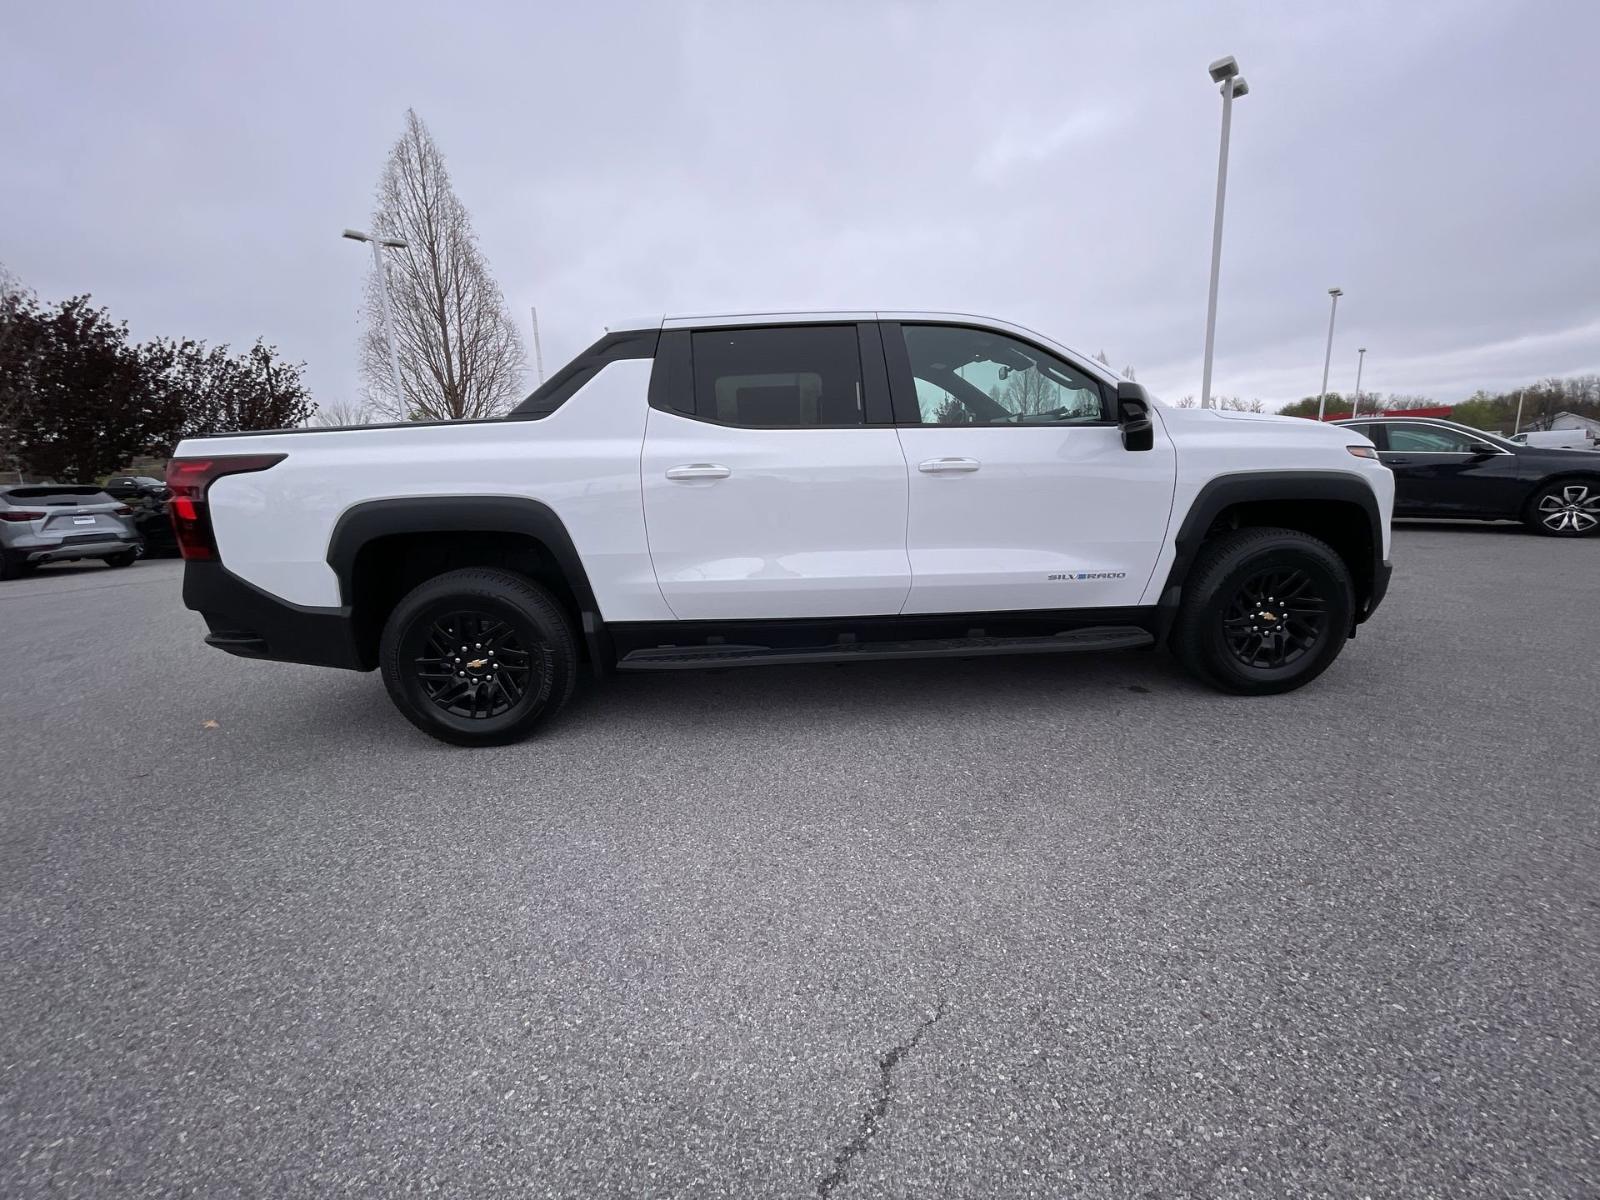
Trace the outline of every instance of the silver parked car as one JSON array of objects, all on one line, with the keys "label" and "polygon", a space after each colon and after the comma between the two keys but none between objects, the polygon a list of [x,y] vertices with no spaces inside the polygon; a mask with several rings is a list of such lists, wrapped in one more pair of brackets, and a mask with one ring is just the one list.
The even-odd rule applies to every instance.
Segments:
[{"label": "silver parked car", "polygon": [[42,563],[96,558],[115,568],[129,566],[142,555],[143,543],[131,519],[133,511],[97,486],[71,485],[0,485],[0,579],[16,578]]}]

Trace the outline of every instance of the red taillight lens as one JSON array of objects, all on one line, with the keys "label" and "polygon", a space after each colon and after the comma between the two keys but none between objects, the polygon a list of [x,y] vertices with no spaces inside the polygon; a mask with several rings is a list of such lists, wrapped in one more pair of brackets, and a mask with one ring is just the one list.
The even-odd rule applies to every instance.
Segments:
[{"label": "red taillight lens", "polygon": [[114,508],[113,512],[117,515],[122,516],[127,516],[132,515],[133,509],[126,505],[119,505]]},{"label": "red taillight lens", "polygon": [[0,512],[0,520],[15,523],[24,523],[43,518],[47,515],[44,511],[34,510],[10,509]]},{"label": "red taillight lens", "polygon": [[223,476],[265,470],[284,460],[285,454],[260,454],[222,456],[206,458],[175,458],[169,461],[166,482],[172,494],[169,510],[182,557],[187,560],[216,560],[219,556],[210,517],[206,493],[212,483]]}]

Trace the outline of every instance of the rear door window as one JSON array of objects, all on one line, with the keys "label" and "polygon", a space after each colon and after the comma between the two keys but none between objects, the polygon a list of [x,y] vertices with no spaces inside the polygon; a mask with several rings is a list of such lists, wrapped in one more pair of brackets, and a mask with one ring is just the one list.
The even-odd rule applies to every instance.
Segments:
[{"label": "rear door window", "polygon": [[723,328],[694,331],[692,340],[695,415],[700,419],[749,428],[849,427],[864,424],[861,354],[855,325],[802,325],[755,328]]}]

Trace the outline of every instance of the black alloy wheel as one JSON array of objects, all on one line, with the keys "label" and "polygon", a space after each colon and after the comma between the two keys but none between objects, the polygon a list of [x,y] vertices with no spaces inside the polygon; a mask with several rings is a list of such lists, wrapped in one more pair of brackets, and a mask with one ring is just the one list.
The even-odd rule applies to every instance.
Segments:
[{"label": "black alloy wheel", "polygon": [[1261,571],[1244,579],[1238,586],[1223,618],[1223,636],[1236,659],[1246,667],[1262,669],[1287,668],[1312,653],[1327,633],[1327,605],[1311,575],[1303,569]]},{"label": "black alloy wheel", "polygon": [[444,614],[434,619],[424,635],[423,652],[412,659],[414,672],[430,702],[446,713],[473,720],[493,719],[513,709],[531,690],[543,683],[546,675],[544,654],[536,658],[526,649],[509,623],[487,612],[466,610]]},{"label": "black alloy wheel", "polygon": [[1349,567],[1330,545],[1303,532],[1281,528],[1249,527],[1219,534],[1203,546],[1183,584],[1179,609],[1171,634],[1172,649],[1192,674],[1224,691],[1246,695],[1264,695],[1291,691],[1313,680],[1335,660],[1347,640],[1355,614],[1355,591]]},{"label": "black alloy wheel", "polygon": [[578,653],[567,614],[547,589],[525,576],[489,567],[451,571],[417,585],[390,613],[380,640],[379,659],[387,691],[403,715],[420,729],[441,740],[460,745],[494,745],[518,740],[563,706],[574,688]]}]

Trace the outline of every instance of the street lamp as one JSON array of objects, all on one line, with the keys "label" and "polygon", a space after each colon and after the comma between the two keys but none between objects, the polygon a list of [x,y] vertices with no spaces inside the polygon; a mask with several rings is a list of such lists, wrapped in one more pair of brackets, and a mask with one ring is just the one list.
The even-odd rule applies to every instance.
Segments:
[{"label": "street lamp", "polygon": [[406,249],[408,244],[403,240],[381,237],[373,234],[346,228],[342,237],[370,244],[378,280],[378,284],[388,343],[393,385],[395,389],[397,404],[404,406],[404,397],[398,360],[396,335],[388,291],[386,267],[381,252],[383,248]]},{"label": "street lamp", "polygon": [[1361,379],[1366,348],[1358,348],[1358,367],[1351,417],[1356,417],[1359,406]]},{"label": "street lamp", "polygon": [[1219,83],[1223,102],[1219,157],[1204,355],[1201,407],[1211,408],[1210,396],[1223,222],[1232,102],[1236,96],[1246,95],[1249,89],[1246,80],[1238,72],[1238,64],[1231,55],[1210,64],[1209,71],[1212,81]]},{"label": "street lamp", "polygon": [[1330,320],[1322,386],[1319,396],[1318,419],[1320,423],[1324,418],[1329,370],[1331,365],[1331,354],[1335,319],[1338,298],[1342,295],[1342,289],[1335,287],[1328,290],[1331,300]]}]

